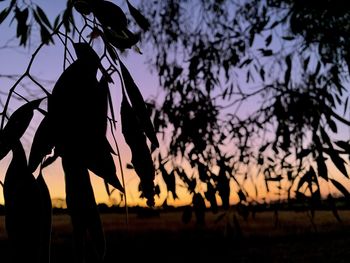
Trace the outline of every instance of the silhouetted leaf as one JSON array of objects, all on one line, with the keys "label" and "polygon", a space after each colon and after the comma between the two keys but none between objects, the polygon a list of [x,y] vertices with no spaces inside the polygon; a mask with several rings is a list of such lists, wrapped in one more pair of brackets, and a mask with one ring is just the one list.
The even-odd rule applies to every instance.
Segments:
[{"label": "silhouetted leaf", "polygon": [[318,156],[316,160],[317,164],[318,171],[318,175],[326,180],[328,180],[328,171],[325,161],[324,157],[321,155],[319,156]]},{"label": "silhouetted leaf", "polygon": [[96,53],[88,44],[82,43],[74,43],[74,47],[76,51],[78,59],[70,65],[60,77],[54,88],[48,104],[48,113],[50,128],[52,132],[55,145],[55,153],[62,155],[68,152],[75,152],[79,160],[83,166],[102,178],[114,187],[124,193],[124,190],[120,183],[116,174],[116,170],[113,158],[111,154],[113,150],[106,137],[107,117],[107,103],[108,85],[103,76],[100,82],[97,82],[96,75],[97,69],[100,65],[99,57]]},{"label": "silhouetted leaf", "polygon": [[160,188],[158,184],[155,186],[155,187],[154,191],[157,196],[160,197]]},{"label": "silhouetted leaf", "polygon": [[140,34],[138,33],[135,34],[126,28],[121,32],[116,32],[108,28],[105,28],[104,31],[105,38],[109,41],[108,42],[118,49],[123,51],[123,50],[132,48],[133,47],[140,41]]},{"label": "silhouetted leaf", "polygon": [[250,64],[253,60],[249,58],[247,59],[242,62],[241,63],[239,66],[239,68],[241,68],[245,66]]},{"label": "silhouetted leaf", "polygon": [[238,194],[238,196],[241,202],[244,201],[246,201],[246,196],[241,189],[240,189],[237,194]]},{"label": "silhouetted leaf", "polygon": [[146,142],[146,138],[140,128],[139,121],[134,111],[127,100],[124,90],[120,113],[121,115],[122,132],[124,136],[126,142],[129,146],[132,154],[132,159],[131,161],[134,167],[136,174],[139,176],[142,190],[144,196],[147,200],[147,204],[150,206],[154,206],[154,181],[155,173],[151,155]]},{"label": "silhouetted leaf", "polygon": [[89,174],[87,169],[83,167],[79,161],[77,161],[74,153],[70,153],[62,156],[62,165],[65,174],[66,192],[66,197],[67,207],[72,220],[75,243],[75,251],[79,260],[84,260],[85,251],[84,244],[86,241],[88,231],[96,248],[98,262],[102,262],[105,255],[105,240],[101,221],[97,207],[92,186],[91,185]]},{"label": "silhouetted leaf", "polygon": [[127,69],[124,64],[120,61],[121,72],[123,77],[124,82],[126,91],[131,103],[134,110],[144,132],[151,142],[155,147],[159,147],[159,145],[153,125],[150,119],[150,116],[146,107],[146,105],[140,91],[132,78],[132,77]]},{"label": "silhouetted leaf", "polygon": [[125,14],[121,8],[117,5],[109,1],[94,1],[94,5],[93,12],[104,28],[110,27],[113,31],[118,32],[122,31],[122,30],[126,29],[127,25],[127,19]]},{"label": "silhouetted leaf", "polygon": [[45,13],[40,7],[41,6],[37,6],[36,11],[41,20],[48,28],[52,29],[52,27],[50,22]]},{"label": "silhouetted leaf", "polygon": [[192,178],[192,179],[189,178],[186,173],[183,169],[178,168],[177,167],[176,172],[181,180],[186,183],[188,191],[191,193],[193,193],[195,192],[196,184],[197,186],[196,180]]},{"label": "silhouetted leaf", "polygon": [[[72,12],[72,1],[67,1],[67,5],[65,10],[62,16],[62,18],[63,24],[67,33],[70,33],[71,31],[71,21],[74,22],[74,20]],[[74,26],[73,28],[73,33],[74,31]]]},{"label": "silhouetted leaf", "polygon": [[116,170],[113,158],[110,150],[111,148],[107,139],[105,137],[100,139],[96,138],[95,140],[90,142],[87,147],[89,147],[85,151],[81,153],[82,157],[81,159],[85,166],[87,168],[95,174],[105,180],[114,187],[120,191],[124,193],[124,189],[116,175]]},{"label": "silhouetted leaf", "polygon": [[264,152],[270,144],[271,143],[266,143],[266,144],[260,147],[259,150],[260,153]]},{"label": "silhouetted leaf", "polygon": [[107,193],[109,197],[111,196],[111,192],[109,188],[108,182],[105,180],[104,181],[104,185]]},{"label": "silhouetted leaf", "polygon": [[303,65],[303,69],[306,71],[308,67],[310,59],[310,56],[308,56],[304,61]]},{"label": "silhouetted leaf", "polygon": [[59,22],[61,17],[59,14],[55,19],[53,25],[53,30],[56,30],[59,24]]},{"label": "silhouetted leaf", "polygon": [[222,200],[223,208],[227,210],[228,208],[229,210],[229,203],[230,189],[229,182],[230,182],[226,175],[226,169],[223,165],[222,167],[220,167],[219,175],[215,178],[218,192],[221,199]]},{"label": "silhouetted leaf", "polygon": [[348,198],[350,197],[350,193],[348,191],[342,184],[337,181],[333,179],[330,179],[330,180],[335,187],[344,195],[344,197]]},{"label": "silhouetted leaf", "polygon": [[182,221],[184,224],[188,224],[191,220],[192,216],[192,207],[190,206],[185,206],[184,209],[182,216]]},{"label": "silhouetted leaf", "polygon": [[345,141],[335,141],[335,143],[336,145],[344,150],[349,154],[350,154],[350,143]]},{"label": "silhouetted leaf", "polygon": [[208,175],[208,171],[207,166],[206,166],[202,163],[201,162],[197,162],[196,164],[197,166],[199,178],[202,182],[206,182],[210,179]]},{"label": "silhouetted leaf", "polygon": [[330,118],[327,118],[327,122],[329,126],[332,131],[332,132],[337,133],[337,126],[335,122],[335,121]]},{"label": "silhouetted leaf", "polygon": [[273,51],[270,49],[259,49],[259,51],[260,51],[262,55],[266,57],[267,56],[272,56],[273,55]]},{"label": "silhouetted leaf", "polygon": [[332,143],[329,136],[321,126],[320,129],[320,130],[322,141],[330,147],[334,147],[332,145]]},{"label": "silhouetted leaf", "polygon": [[265,71],[262,67],[259,72],[260,76],[263,81],[265,81]]},{"label": "silhouetted leaf", "polygon": [[129,163],[127,163],[126,166],[127,169],[134,169],[133,165]]},{"label": "silhouetted leaf", "polygon": [[214,189],[213,185],[209,182],[207,182],[207,191],[205,193],[205,198],[210,202],[211,208],[211,209],[214,214],[218,212],[218,207],[216,197],[216,189]]},{"label": "silhouetted leaf", "polygon": [[94,0],[93,1],[79,0],[75,0],[73,4],[74,8],[80,13],[84,15],[88,15],[92,12],[92,8],[93,6],[88,2],[94,2]]},{"label": "silhouetted leaf", "polygon": [[50,262],[50,256],[51,238],[52,216],[52,205],[49,190],[44,180],[42,173],[40,172],[36,180],[38,187],[40,195],[40,203],[41,207],[40,212],[40,243],[39,247],[40,251],[40,258],[39,262]]},{"label": "silhouetted leaf", "polygon": [[54,42],[49,32],[45,26],[43,25],[41,25],[40,28],[41,41],[47,45],[51,44],[50,43],[50,42],[54,43]]},{"label": "silhouetted leaf", "polygon": [[291,41],[295,39],[294,36],[282,36],[283,39],[289,41]]},{"label": "silhouetted leaf", "polygon": [[326,149],[325,148],[325,152],[329,155],[331,159],[334,164],[342,174],[348,178],[349,178],[345,165],[345,162],[334,149],[330,148]]},{"label": "silhouetted leaf", "polygon": [[290,80],[292,68],[292,60],[290,55],[288,55],[285,60],[287,68],[285,73],[284,82],[285,80],[285,85],[288,85]]},{"label": "silhouetted leaf", "polygon": [[9,8],[5,8],[5,9],[1,11],[0,16],[0,24],[6,19],[9,14],[11,10]]},{"label": "silhouetted leaf", "polygon": [[268,36],[265,40],[265,46],[269,46],[271,44],[272,40],[272,34]]},{"label": "silhouetted leaf", "polygon": [[161,171],[162,177],[166,185],[167,189],[168,192],[169,190],[172,194],[174,199],[178,198],[176,192],[175,175],[174,171],[171,171],[169,174],[166,170],[164,166],[165,165],[160,164],[159,169]]},{"label": "silhouetted leaf", "polygon": [[89,61],[91,64],[93,72],[95,71],[95,67],[97,70],[97,65],[98,67],[100,63],[100,59],[96,52],[93,49],[88,43],[80,42],[76,43],[73,43],[73,46],[76,53],[78,59],[80,60],[84,60],[85,62]]},{"label": "silhouetted leaf", "polygon": [[131,5],[129,1],[127,1],[128,6],[130,13],[133,17],[138,25],[145,31],[148,31],[150,24],[148,20],[141,14],[139,10],[138,10],[133,6]]},{"label": "silhouetted leaf", "polygon": [[42,162],[43,158],[51,152],[54,146],[51,139],[50,134],[48,117],[46,115],[38,127],[33,139],[33,142],[31,148],[28,165],[30,171],[33,172],[37,169],[38,165]]},{"label": "silhouetted leaf", "polygon": [[310,167],[310,170],[305,173],[300,179],[298,183],[297,190],[298,192],[302,186],[303,186],[305,182],[306,183],[310,185],[312,181],[314,172],[312,168],[312,171]]},{"label": "silhouetted leaf", "polygon": [[39,189],[36,181],[34,177],[29,171],[27,167],[27,162],[24,150],[20,142],[18,140],[13,146],[13,155],[12,160],[7,170],[5,178],[4,187],[5,215],[5,224],[8,237],[10,242],[12,262],[39,262],[40,226],[40,214],[41,206]]},{"label": "silhouetted leaf", "polygon": [[313,151],[310,149],[302,149],[301,151],[297,153],[297,157],[298,159],[302,159],[311,153]]},{"label": "silhouetted leaf", "polygon": [[102,134],[97,137],[103,137],[105,132],[101,131],[101,127],[91,127],[95,125],[89,115],[95,113],[96,107],[95,100],[99,91],[96,75],[99,64],[99,59],[96,53],[88,45],[80,44],[74,44],[77,53],[78,59],[69,66],[60,76],[53,89],[52,94],[49,98],[48,103],[48,114],[50,127],[57,152],[60,153],[73,145],[85,146],[87,142],[91,140],[91,135],[95,136],[97,132]]},{"label": "silhouetted leaf", "polygon": [[108,53],[114,62],[117,63],[118,59],[118,55],[117,53],[111,44],[107,41],[105,43],[106,49]]},{"label": "silhouetted leaf", "polygon": [[348,109],[348,107],[349,97],[347,97],[344,103],[344,108],[343,115],[345,115]]},{"label": "silhouetted leaf", "polygon": [[28,127],[32,119],[34,113],[33,111],[38,107],[42,100],[43,99],[39,99],[26,103],[17,109],[10,117],[5,127],[0,134],[0,160],[7,155],[10,150],[12,149],[13,145],[17,143],[20,139]]},{"label": "silhouetted leaf", "polygon": [[22,9],[24,10],[20,10],[16,5],[15,12],[15,18],[17,21],[17,31],[16,35],[19,39],[20,37],[20,45],[26,46],[27,41],[30,27],[27,25],[27,21],[29,13],[29,9],[27,8]]}]

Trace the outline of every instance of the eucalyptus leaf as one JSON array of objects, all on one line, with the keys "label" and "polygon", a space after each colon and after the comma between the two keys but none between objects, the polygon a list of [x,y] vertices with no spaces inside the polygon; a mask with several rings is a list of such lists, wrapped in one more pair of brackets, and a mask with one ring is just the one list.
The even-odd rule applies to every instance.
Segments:
[{"label": "eucalyptus leaf", "polygon": [[43,160],[45,156],[49,154],[52,150],[54,145],[51,139],[49,125],[49,121],[47,116],[45,116],[39,125],[34,136],[29,157],[28,166],[31,172],[34,172],[38,166]]},{"label": "eucalyptus leaf", "polygon": [[131,106],[127,100],[125,93],[123,91],[123,96],[120,113],[121,115],[122,132],[126,142],[129,146],[131,151],[132,157],[132,163],[136,173],[140,177],[142,191],[144,196],[147,200],[147,204],[150,206],[154,206],[154,182],[155,172],[150,152],[146,143],[146,138],[140,128],[140,125],[137,117],[134,111]]},{"label": "eucalyptus leaf", "polygon": [[150,27],[150,24],[148,20],[142,15],[138,9],[137,9],[132,5],[131,5],[130,1],[127,0],[128,7],[131,15],[132,15],[136,22],[144,31],[148,31]]},{"label": "eucalyptus leaf", "polygon": [[34,110],[39,107],[40,102],[41,103],[42,99],[38,99],[26,103],[22,106],[17,109],[10,117],[6,125],[0,134],[0,160],[7,155],[12,148],[20,139],[24,133],[27,129],[31,121],[34,114]]},{"label": "eucalyptus leaf", "polygon": [[132,105],[132,107],[138,119],[140,124],[146,135],[150,140],[155,147],[159,147],[159,145],[153,125],[150,119],[150,116],[146,107],[146,105],[140,91],[129,72],[125,66],[121,61],[120,65],[126,91]]},{"label": "eucalyptus leaf", "polygon": [[13,147],[13,156],[5,176],[4,186],[5,216],[5,226],[9,241],[11,252],[12,262],[39,262],[40,254],[40,246],[41,238],[39,233],[41,228],[40,224],[41,206],[40,190],[34,177],[28,169],[27,162],[24,150],[20,142],[17,142]]}]

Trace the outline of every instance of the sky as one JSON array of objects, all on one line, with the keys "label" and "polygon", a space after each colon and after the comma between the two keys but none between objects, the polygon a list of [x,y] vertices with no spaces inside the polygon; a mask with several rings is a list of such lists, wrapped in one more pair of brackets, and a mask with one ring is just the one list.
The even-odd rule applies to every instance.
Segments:
[{"label": "sky", "polygon": [[[1,33],[0,47],[10,43],[11,48],[1,48],[0,51],[0,75],[15,74],[20,75],[24,73],[33,52],[40,43],[40,35],[34,28],[33,33],[33,37],[30,44],[30,48],[16,47],[18,44],[18,40],[14,40],[7,44],[7,40],[14,38],[16,22],[9,26],[11,20],[8,18],[0,26],[0,35]],[[49,86],[51,90],[55,82],[62,72],[63,66],[63,45],[55,38],[55,45],[46,46],[40,50],[31,68],[31,74],[40,79],[41,84]],[[129,70],[145,99],[152,97],[156,97],[160,90],[157,77],[151,73],[151,68],[146,62],[146,55],[130,50],[127,54],[120,57]],[[139,180],[133,170],[125,169],[126,164],[131,162],[130,150],[126,144],[122,135],[119,122],[116,133],[117,140],[121,153],[125,178],[127,197],[129,205],[145,204],[145,200],[139,199],[138,184]],[[43,170],[45,180],[49,188],[52,199],[61,199],[65,197],[64,186],[64,175],[61,167],[60,158],[54,163]],[[112,197],[114,201],[109,199],[102,179],[92,174],[91,179],[95,193],[96,201],[107,203],[120,202],[120,195],[118,191],[113,192]],[[45,11],[52,22],[57,15],[65,8],[66,1],[47,1],[42,0],[34,2],[41,6]],[[42,117],[40,113],[35,115],[31,126],[26,132],[22,139],[23,144],[26,149],[28,155],[32,137]],[[119,119],[119,108],[121,95],[119,81],[116,74],[113,81],[117,84],[112,89],[116,116],[118,121]],[[4,181],[6,170],[11,160],[11,153],[0,162],[0,180]],[[0,78],[0,83],[1,91],[8,90],[13,84],[15,80],[11,80]],[[103,46],[100,39],[94,42],[94,47],[97,53],[102,50]],[[27,85],[32,90],[37,91],[38,87],[34,86],[30,81],[24,79],[23,83]],[[160,204],[167,197],[163,190],[160,198],[156,198],[156,204]],[[120,166],[118,164],[118,160],[115,156],[115,162],[117,170],[117,176],[121,180]],[[28,94],[25,90],[19,88],[18,91],[23,95],[35,98],[37,95]],[[162,190],[165,186],[161,179],[157,175],[155,182],[159,182]],[[0,203],[3,203],[3,197],[1,187],[0,190]],[[0,11],[6,5],[0,2]],[[13,108],[16,108],[16,103],[13,99]],[[125,5],[121,5],[123,10],[127,10]],[[186,194],[180,189],[180,197],[182,192]],[[172,204],[172,198],[168,199]],[[42,103],[42,107],[47,106]]]},{"label": "sky", "polygon": [[[32,75],[38,77],[43,85],[47,85],[50,91],[62,72],[63,66],[63,48],[58,39],[55,39],[55,45],[45,46],[38,54],[31,68]],[[132,50],[126,56],[122,56],[122,60],[126,65],[145,98],[156,97],[161,93],[161,89],[158,84],[157,76],[151,72],[150,66],[146,63],[147,55],[142,55]],[[0,75],[11,74],[16,74],[21,75],[25,70],[31,57],[32,52],[39,44],[39,34],[34,29],[33,38],[29,49],[14,47],[18,45],[17,39],[10,42],[10,48],[0,48]],[[139,180],[133,170],[125,169],[126,163],[130,163],[131,160],[130,151],[124,140],[120,127],[117,130],[117,140],[121,151],[121,155],[125,176],[127,196],[129,205],[141,204],[145,205],[145,200],[138,199],[139,193],[137,189]],[[65,197],[64,188],[64,177],[59,158],[54,164],[49,167],[44,169],[44,178],[48,185],[51,195],[53,199]],[[51,21],[65,8],[66,0],[54,1],[36,0],[34,2],[39,4],[47,13]],[[109,203],[110,201],[104,187],[103,180],[91,173],[91,178],[97,202],[102,202]],[[10,19],[6,19],[0,26],[0,47],[3,47],[14,35],[15,22],[10,26]],[[30,146],[30,142],[35,130],[42,117],[40,114],[36,114],[33,123],[24,136],[22,140],[28,154]],[[121,95],[119,82],[116,76],[113,77],[116,84],[113,88],[116,115],[119,120],[119,108]],[[170,197],[169,204],[185,204],[189,202],[188,196],[184,188],[178,186],[177,193],[181,198],[175,202]],[[4,177],[7,167],[11,160],[11,153],[6,158],[0,161],[0,180],[4,182]],[[159,204],[166,198],[165,187],[160,176],[157,176],[155,182],[160,184],[162,196],[155,201]],[[0,77],[0,91],[7,91],[15,80],[8,80]],[[330,174],[340,180],[350,190],[350,185],[349,181],[343,180],[338,171],[333,167]],[[103,46],[99,40],[94,41],[94,47],[97,52],[100,52]],[[321,179],[322,191],[326,195],[330,188]],[[115,158],[115,162],[117,169],[117,176],[121,181],[120,170],[117,158]],[[252,182],[247,182],[246,188],[248,192],[253,193]],[[26,79],[23,83],[33,87],[31,91],[39,89]],[[118,202],[121,198],[116,190],[112,196]],[[22,88],[20,94],[34,97],[38,95],[26,93]],[[0,187],[0,203],[3,203],[2,191]],[[0,2],[0,11],[4,8],[5,2]],[[126,11],[125,1],[123,1],[122,9]],[[258,184],[259,189],[263,189],[263,185]],[[117,3],[121,1],[114,1]]]}]

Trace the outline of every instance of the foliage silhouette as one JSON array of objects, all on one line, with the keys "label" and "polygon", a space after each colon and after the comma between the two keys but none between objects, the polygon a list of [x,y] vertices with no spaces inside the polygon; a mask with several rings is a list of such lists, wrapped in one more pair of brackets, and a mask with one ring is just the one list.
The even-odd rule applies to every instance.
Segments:
[{"label": "foliage silhouette", "polygon": [[[164,90],[164,103],[160,105],[153,101],[156,130],[169,133],[168,158],[188,162],[193,169],[197,183],[196,190],[213,186],[215,194],[220,196],[224,205],[228,206],[229,196],[236,195],[239,203],[260,202],[263,197],[316,200],[321,198],[319,181],[324,179],[328,187],[333,185],[346,197],[346,187],[340,187],[338,177],[348,178],[349,137],[343,132],[350,125],[348,104],[349,57],[348,53],[349,29],[345,22],[350,13],[344,1],[293,1],[285,0],[206,1],[167,1],[143,2],[142,9],[146,15],[152,15],[150,31],[146,33],[147,39],[154,45],[149,45],[150,62],[157,70],[161,86]],[[258,189],[254,182],[255,192],[243,188],[250,181],[256,182],[265,181],[265,189]],[[215,206],[212,195],[208,191],[205,198]],[[332,165],[338,169],[338,174],[331,174]],[[230,182],[235,185],[234,190],[226,185]],[[187,186],[187,178],[179,176]],[[224,163],[220,156],[226,156]],[[316,175],[310,176],[312,170]]]},{"label": "foliage silhouette", "polygon": [[[82,260],[84,253],[83,245],[86,231],[94,236],[97,257],[101,260],[104,254],[104,240],[88,175],[90,171],[101,177],[119,191],[124,192],[124,188],[119,181],[113,159],[114,151],[106,137],[106,129],[116,129],[114,113],[110,90],[115,72],[120,76],[122,90],[121,118],[123,135],[132,152],[132,167],[140,178],[142,195],[150,206],[154,206],[154,196],[157,192],[153,182],[155,174],[151,153],[159,144],[155,132],[171,132],[166,158],[158,155],[159,170],[168,189],[176,199],[176,175],[182,180],[192,197],[192,204],[186,208],[183,220],[188,223],[194,210],[199,225],[205,222],[205,201],[209,202],[213,211],[217,211],[217,197],[227,211],[230,207],[230,199],[234,194],[239,203],[240,212],[245,215],[248,202],[258,202],[263,194],[255,182],[263,178],[266,195],[275,193],[275,197],[301,200],[310,205],[312,214],[321,198],[320,179],[337,188],[346,198],[350,193],[331,172],[330,166],[335,166],[345,181],[349,178],[346,158],[350,155],[349,138],[339,139],[340,129],[350,125],[350,121],[345,117],[348,112],[347,88],[349,65],[349,28],[346,22],[350,13],[343,0],[329,1],[252,0],[238,1],[144,1],[142,14],[127,0],[127,6],[136,23],[134,28],[139,28],[146,32],[131,32],[127,17],[122,8],[110,1],[68,0],[66,9],[52,24],[40,7],[32,3],[21,6],[18,0],[10,0],[6,8],[0,12],[0,24],[12,16],[17,23],[16,34],[20,45],[27,46],[31,35],[31,22],[39,26],[42,43],[34,53],[26,71],[10,90],[2,112],[1,131],[1,158],[7,155],[19,141],[29,124],[36,108],[45,116],[36,133],[27,169],[31,173],[39,167],[40,171],[59,156],[64,164],[67,184],[67,195],[74,225],[78,260]],[[132,48],[140,52],[136,45],[144,33],[153,45],[152,62],[157,69],[165,95],[164,103],[160,108],[154,101],[146,105],[138,88],[128,70],[119,58],[119,52]],[[63,72],[51,93],[31,76],[30,67],[43,45],[53,44],[54,40],[63,42],[65,50]],[[15,112],[6,123],[11,98],[16,96],[15,89],[25,76],[33,81],[46,96],[48,103],[47,112],[39,107],[41,100],[35,102],[25,98],[25,113]],[[90,45],[95,38],[100,38],[104,44],[103,56],[98,56]],[[78,184],[72,174],[76,174],[84,181],[85,191],[76,196]],[[191,174],[175,162],[179,159],[188,163],[192,169]],[[75,9],[83,19],[83,25],[75,23]],[[250,181],[254,183],[255,193],[244,188]],[[154,128],[149,116],[148,106],[153,108]],[[234,213],[232,223],[239,233],[238,221]],[[73,59],[69,44],[73,45],[77,58]],[[168,161],[172,166],[170,170],[163,167]],[[80,202],[83,195],[89,201],[85,204]],[[85,216],[75,212],[80,209],[84,210]],[[90,39],[83,37],[88,30]],[[147,138],[151,144],[151,151],[147,144]],[[97,71],[102,77],[98,82]],[[152,21],[147,21],[146,17],[153,17]]]},{"label": "foliage silhouette", "polygon": [[[0,160],[12,152],[12,160],[5,177],[4,187],[6,228],[12,248],[11,258],[15,262],[50,262],[50,254],[52,207],[50,195],[44,179],[45,173],[44,169],[60,157],[65,177],[65,188],[67,207],[72,221],[75,258],[75,262],[86,262],[88,256],[93,255],[94,262],[103,262],[106,254],[106,241],[90,178],[90,172],[103,178],[109,195],[116,189],[125,195],[125,183],[121,184],[117,175],[113,156],[116,154],[107,137],[107,129],[111,129],[120,164],[121,158],[114,132],[117,128],[111,89],[114,83],[113,77],[116,72],[119,77],[123,98],[121,107],[122,131],[126,141],[132,152],[132,163],[136,173],[140,178],[143,194],[149,206],[154,206],[155,187],[154,183],[155,173],[151,152],[147,143],[147,136],[152,144],[152,151],[160,146],[145,102],[129,71],[119,58],[119,52],[133,47],[140,41],[140,33],[132,33],[129,28],[127,17],[121,7],[110,1],[68,0],[66,9],[57,16],[53,24],[40,6],[32,2],[23,4],[21,0],[10,0],[6,8],[0,12],[0,24],[12,16],[17,23],[16,34],[20,46],[27,46],[31,38],[33,25],[37,25],[40,31],[41,43],[33,53],[25,72],[14,84],[7,95],[1,115]],[[64,46],[64,56],[63,71],[51,91],[33,77],[30,72],[34,61],[44,45],[54,44],[59,40]],[[43,116],[32,140],[28,163],[22,144],[21,139],[32,122],[35,109]],[[28,78],[46,95],[42,98],[33,100],[20,95],[17,91],[23,78]],[[142,29],[148,30],[149,22],[130,2],[126,2],[131,14]],[[93,48],[92,42],[96,38],[101,38],[104,44],[104,52],[100,57]],[[22,101],[22,105],[10,115],[9,110],[14,98]],[[87,251],[89,241],[93,246],[95,251]],[[82,24],[75,22],[74,17],[82,17]],[[24,199],[31,205],[22,206]],[[110,192],[109,185],[115,188]],[[22,213],[28,218],[23,220]],[[74,48],[76,59],[72,54]],[[90,34],[85,37],[86,30]],[[38,176],[33,175],[38,171]]]},{"label": "foliage silhouette", "polygon": [[122,132],[127,143],[131,149],[132,157],[131,161],[135,170],[140,177],[141,181],[140,183],[142,191],[144,196],[147,200],[147,204],[150,206],[154,206],[154,187],[153,182],[155,174],[153,163],[151,157],[150,152],[146,143],[146,138],[141,129],[139,120],[137,117],[136,112],[131,106],[127,100],[125,92],[123,90],[123,97],[121,107],[121,112]]},{"label": "foliage silhouette", "polygon": [[[39,185],[28,169],[24,149],[18,140],[12,147],[13,158],[7,171],[4,184],[4,189],[5,211],[6,215],[5,220],[6,229],[11,246],[11,253],[13,256],[13,262],[22,262],[30,259],[34,262],[40,262],[41,255],[47,255],[49,251],[40,251],[45,249],[49,249],[49,243],[42,247],[40,245],[42,241],[47,241],[42,233],[47,231],[45,222],[46,218],[42,217],[45,208],[42,206],[42,202]],[[25,206],[22,205],[24,200],[29,204]]]}]

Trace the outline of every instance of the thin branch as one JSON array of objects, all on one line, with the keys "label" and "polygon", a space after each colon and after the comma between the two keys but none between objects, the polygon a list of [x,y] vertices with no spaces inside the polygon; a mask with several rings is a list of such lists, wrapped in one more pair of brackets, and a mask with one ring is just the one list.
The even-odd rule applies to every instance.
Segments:
[{"label": "thin branch", "polygon": [[64,46],[64,55],[63,66],[63,70],[64,72],[66,68],[67,52],[68,48],[67,47],[67,42],[68,38],[67,29],[65,31]]},{"label": "thin branch", "polygon": [[46,94],[46,96],[50,96],[50,92],[49,92],[37,81],[29,74],[28,77],[30,79]]},{"label": "thin branch", "polygon": [[[66,39],[66,35],[60,32],[59,33],[58,31],[57,36],[60,40],[61,42],[64,46],[65,48],[67,45],[65,41]],[[72,61],[74,60],[74,58],[68,48],[66,48],[66,51]],[[67,34],[67,39],[69,39],[72,43],[74,42]],[[64,41],[60,35],[63,35],[65,38],[65,39]],[[66,59],[69,62],[68,58],[66,57],[64,60],[64,64]]]},{"label": "thin branch", "polygon": [[[45,43],[42,42],[36,49],[33,53],[25,71],[23,75],[19,77],[12,87],[10,89],[3,108],[1,121],[0,128],[1,131],[4,127],[6,115],[12,95],[15,91],[16,88],[23,79],[27,76],[33,80],[30,75],[30,70],[35,59],[40,50],[42,49],[45,44]],[[51,37],[58,33],[59,29],[63,23],[63,21],[61,21],[59,25],[58,24],[57,29],[50,34]],[[44,89],[43,89],[46,94],[49,93]],[[39,87],[43,87],[39,84]],[[35,83],[37,83],[36,80]]]}]

